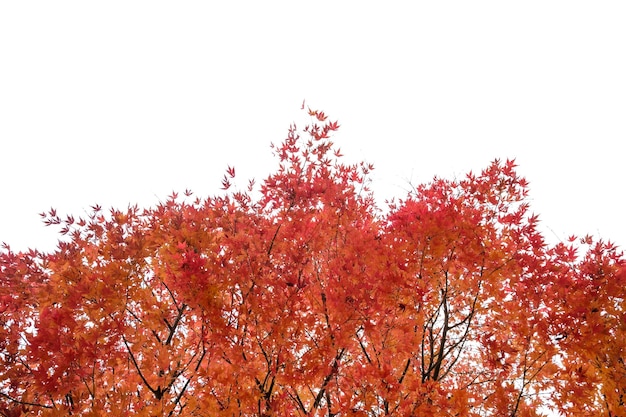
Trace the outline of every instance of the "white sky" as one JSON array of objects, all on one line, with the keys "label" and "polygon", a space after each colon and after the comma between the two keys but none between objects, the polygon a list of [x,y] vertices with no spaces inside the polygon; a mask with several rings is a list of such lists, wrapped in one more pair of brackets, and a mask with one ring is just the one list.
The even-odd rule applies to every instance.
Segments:
[{"label": "white sky", "polygon": [[626,134],[626,4],[622,1],[583,2],[579,1],[313,2],[188,2],[80,1],[0,2],[0,239],[16,249],[54,249],[57,229],[45,228],[36,214],[53,206],[65,214],[83,215],[92,203],[123,208],[132,202],[146,207],[166,198],[172,190],[191,189],[201,196],[217,194],[226,165],[235,165],[241,186],[251,177],[261,180],[276,167],[268,144],[282,141],[291,121],[303,126],[309,119],[299,110],[303,98],[314,108],[324,111],[343,126],[334,137],[349,161],[364,159],[375,164],[373,189],[380,198],[404,196],[408,181],[423,183],[436,175],[449,177],[483,169],[495,158],[516,158],[521,172],[531,183],[532,210],[539,214],[549,238],[592,233],[626,246],[623,202],[625,173],[623,144]]}]

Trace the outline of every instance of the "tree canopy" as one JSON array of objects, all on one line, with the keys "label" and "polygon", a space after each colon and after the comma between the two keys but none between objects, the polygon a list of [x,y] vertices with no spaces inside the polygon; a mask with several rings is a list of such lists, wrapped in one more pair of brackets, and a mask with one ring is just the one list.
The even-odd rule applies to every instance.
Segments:
[{"label": "tree canopy", "polygon": [[147,416],[536,416],[553,412],[581,416],[626,416],[626,315],[624,307],[626,272],[623,255],[613,243],[586,237],[549,245],[538,229],[538,217],[529,211],[527,181],[516,173],[514,161],[495,161],[484,170],[457,180],[435,178],[380,210],[367,186],[370,164],[346,164],[329,136],[340,127],[320,111],[308,110],[312,123],[301,130],[292,124],[283,143],[272,147],[280,165],[259,185],[233,191],[234,168],[227,168],[222,193],[197,199],[189,190],[153,207],[104,210],[97,205],[87,218],[62,217],[53,209],[41,215],[46,224],[59,226],[63,235],[56,250],[13,252],[7,244],[0,252],[0,416],[130,415]]}]

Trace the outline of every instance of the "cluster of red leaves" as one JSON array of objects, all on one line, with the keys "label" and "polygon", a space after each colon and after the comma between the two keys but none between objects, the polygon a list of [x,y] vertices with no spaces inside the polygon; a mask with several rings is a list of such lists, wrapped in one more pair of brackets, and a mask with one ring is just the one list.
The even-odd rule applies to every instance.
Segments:
[{"label": "cluster of red leaves", "polygon": [[[550,408],[572,416],[621,415],[626,414],[625,313],[626,272],[622,256],[612,244],[585,239],[552,246],[545,244],[526,202],[527,182],[516,174],[513,161],[496,161],[478,175],[470,174],[460,182],[438,179],[420,186],[382,215],[366,186],[369,164],[344,165],[328,136],[339,127],[322,112],[308,110],[315,122],[300,133],[293,125],[282,145],[273,147],[281,165],[262,183],[259,199],[252,198],[250,189],[190,202],[174,193],[163,205],[143,210],[136,207],[105,213],[96,205],[88,219],[60,218],[54,210],[41,214],[47,224],[59,224],[67,238],[53,253],[14,253],[6,246],[0,253],[0,416],[120,415],[251,416],[537,416]],[[222,185],[229,188],[236,171],[229,167]]]}]

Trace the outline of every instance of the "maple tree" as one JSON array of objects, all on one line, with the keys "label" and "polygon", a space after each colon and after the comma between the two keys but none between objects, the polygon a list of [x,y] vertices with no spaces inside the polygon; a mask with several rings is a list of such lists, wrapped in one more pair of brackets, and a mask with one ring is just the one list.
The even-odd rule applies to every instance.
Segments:
[{"label": "maple tree", "polygon": [[53,210],[41,214],[47,225],[60,225],[63,238],[54,252],[13,252],[6,244],[0,255],[0,416],[36,415],[255,416],[540,416],[551,410],[570,416],[626,416],[625,314],[626,271],[622,255],[613,244],[587,237],[553,245],[546,244],[527,202],[528,183],[516,173],[514,161],[495,161],[481,173],[453,181],[439,178],[415,188],[383,211],[377,208],[366,181],[372,167],[366,163],[344,164],[329,136],[340,127],[322,112],[308,110],[313,122],[301,131],[291,125],[286,139],[274,148],[280,167],[258,187],[251,181],[246,191],[230,191],[236,170],[228,167],[220,196],[194,199],[190,190],[152,208],[103,211],[98,205],[87,218],[61,217]]}]

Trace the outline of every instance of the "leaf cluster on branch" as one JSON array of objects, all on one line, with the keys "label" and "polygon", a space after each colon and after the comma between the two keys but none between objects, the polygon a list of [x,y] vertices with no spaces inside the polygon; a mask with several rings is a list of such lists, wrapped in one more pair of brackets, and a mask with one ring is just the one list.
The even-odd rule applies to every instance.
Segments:
[{"label": "leaf cluster on branch", "polygon": [[97,205],[86,219],[62,218],[53,210],[41,214],[46,225],[59,225],[65,237],[54,252],[13,252],[7,245],[0,252],[0,416],[130,415],[155,416],[540,416],[551,410],[574,416],[626,416],[625,314],[626,271],[622,255],[614,245],[587,237],[553,245],[545,243],[527,203],[528,183],[516,173],[514,161],[495,161],[482,172],[454,181],[437,178],[418,187],[381,213],[367,185],[371,164],[342,164],[341,153],[329,139],[340,126],[321,112],[308,109],[312,123],[301,130],[291,125],[286,140],[272,147],[280,165],[257,189],[252,181],[246,191],[229,191],[236,169],[229,167],[223,181],[224,194],[193,200],[190,190],[153,208],[104,211]]}]

